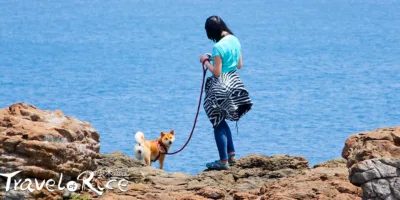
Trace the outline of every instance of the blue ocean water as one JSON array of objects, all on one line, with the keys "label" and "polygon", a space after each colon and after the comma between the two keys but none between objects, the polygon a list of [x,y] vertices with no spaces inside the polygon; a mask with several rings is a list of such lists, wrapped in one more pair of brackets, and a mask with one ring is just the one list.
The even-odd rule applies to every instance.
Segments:
[{"label": "blue ocean water", "polygon": [[[69,115],[91,123],[101,134],[101,152],[108,153],[119,150],[133,157],[134,133],[140,130],[149,138],[157,138],[161,131],[176,130],[177,139],[171,150],[178,150],[189,136],[196,110],[202,74],[198,57],[201,53],[210,52],[214,44],[205,37],[204,22],[208,16],[216,14],[221,16],[241,42],[243,54],[243,69],[238,72],[247,86],[255,106],[239,123],[239,134],[234,128],[234,123],[230,123],[238,157],[254,153],[270,155],[279,154],[303,155],[309,160],[311,165],[340,156],[346,138],[351,134],[383,127],[400,125],[400,1],[390,0],[340,0],[270,1],[262,0],[246,1],[176,0],[158,1],[154,0],[86,1],[64,1],[0,1],[0,107],[6,107],[14,103],[22,101],[47,110],[59,109]],[[183,152],[166,158],[165,170],[171,172],[197,173],[205,169],[205,163],[218,158],[212,127],[202,108],[192,140]]]}]

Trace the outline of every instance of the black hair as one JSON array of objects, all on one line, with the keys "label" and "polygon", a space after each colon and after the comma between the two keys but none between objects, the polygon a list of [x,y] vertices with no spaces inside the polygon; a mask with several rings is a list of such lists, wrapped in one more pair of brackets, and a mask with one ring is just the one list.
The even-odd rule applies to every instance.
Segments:
[{"label": "black hair", "polygon": [[208,17],[205,24],[205,27],[208,39],[215,41],[213,42],[218,42],[219,40],[223,38],[223,36],[221,35],[223,31],[225,31],[232,35],[233,35],[232,31],[228,28],[224,21],[218,16],[214,16],[216,15]]}]

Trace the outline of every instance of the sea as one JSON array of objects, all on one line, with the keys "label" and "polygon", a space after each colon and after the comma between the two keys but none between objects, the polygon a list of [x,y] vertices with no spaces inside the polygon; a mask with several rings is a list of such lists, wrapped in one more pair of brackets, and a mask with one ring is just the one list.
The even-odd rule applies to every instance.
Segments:
[{"label": "sea", "polygon": [[[134,134],[138,131],[144,132],[147,139],[157,139],[161,132],[175,131],[176,139],[170,151],[179,150],[187,140],[191,131],[198,103],[202,78],[202,71],[198,56],[211,51],[214,43],[207,38],[204,26],[208,16],[217,15],[223,19],[242,44],[243,66],[239,73],[255,105],[238,123],[230,122],[237,158],[252,154],[272,155],[285,154],[307,157],[310,166],[331,159],[340,158],[345,141],[352,134],[400,125],[400,0],[279,0],[252,0],[248,1],[226,0],[112,0],[108,1],[56,0],[31,1],[25,0],[0,1],[0,107],[4,108],[18,102],[32,104],[43,110],[61,110],[67,115],[89,122],[100,133],[101,153],[121,152],[133,158]],[[186,148],[178,154],[167,156],[164,168],[167,172],[180,172],[196,174],[206,169],[205,163],[219,159],[212,126],[202,106],[193,136]]]}]

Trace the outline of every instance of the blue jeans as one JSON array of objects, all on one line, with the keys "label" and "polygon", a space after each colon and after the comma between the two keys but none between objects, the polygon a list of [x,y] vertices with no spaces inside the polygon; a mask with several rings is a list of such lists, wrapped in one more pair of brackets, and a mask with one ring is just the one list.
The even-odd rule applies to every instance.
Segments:
[{"label": "blue jeans", "polygon": [[235,152],[232,137],[231,132],[229,127],[225,120],[222,120],[219,125],[214,128],[214,134],[219,153],[220,159],[221,160],[228,160],[228,153]]}]

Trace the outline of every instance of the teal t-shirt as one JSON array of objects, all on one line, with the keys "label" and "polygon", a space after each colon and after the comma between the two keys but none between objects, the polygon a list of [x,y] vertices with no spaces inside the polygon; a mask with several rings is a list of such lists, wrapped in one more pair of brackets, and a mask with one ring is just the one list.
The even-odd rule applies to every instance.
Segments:
[{"label": "teal t-shirt", "polygon": [[241,46],[239,40],[233,35],[226,37],[223,38],[218,42],[214,45],[212,53],[212,58],[214,58],[214,56],[220,56],[222,60],[222,73],[230,72],[231,71],[236,70],[238,65],[241,51]]}]

